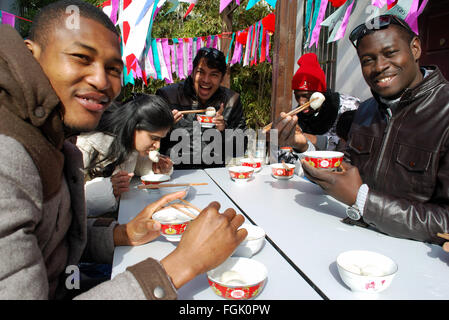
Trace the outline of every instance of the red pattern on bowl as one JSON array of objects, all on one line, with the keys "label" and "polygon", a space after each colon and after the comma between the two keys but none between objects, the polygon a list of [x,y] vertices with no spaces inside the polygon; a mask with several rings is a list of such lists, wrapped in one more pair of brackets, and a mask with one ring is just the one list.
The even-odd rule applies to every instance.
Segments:
[{"label": "red pattern on bowl", "polygon": [[262,166],[262,161],[257,159],[250,160],[252,159],[248,158],[245,158],[240,160],[240,164],[243,166],[247,166],[255,169],[256,170],[261,168]]},{"label": "red pattern on bowl", "polygon": [[290,178],[293,176],[295,168],[295,165],[289,164],[285,164],[290,168],[288,169],[284,168],[283,164],[272,164],[271,166],[272,174],[273,176],[281,178]]},{"label": "red pattern on bowl", "polygon": [[211,116],[201,115],[197,115],[197,121],[203,123],[213,123],[212,119],[214,118]]},{"label": "red pattern on bowl", "polygon": [[254,169],[250,167],[246,166],[235,166],[237,167],[232,167],[228,169],[231,179],[238,180],[246,180],[251,178],[254,172]]},{"label": "red pattern on bowl", "polygon": [[169,175],[157,174],[149,174],[151,175],[146,175],[141,177],[141,182],[146,185],[157,184],[161,184],[159,183],[165,182],[170,180],[170,176]]},{"label": "red pattern on bowl", "polygon": [[264,285],[265,285],[266,279],[252,286],[228,287],[223,286],[218,283],[213,281],[209,277],[208,279],[209,284],[212,289],[217,295],[227,299],[240,300],[246,299],[250,299],[257,296],[261,292]]},{"label": "red pattern on bowl", "polygon": [[[268,275],[268,269],[260,262],[252,259],[240,257],[231,257],[214,269],[207,272],[208,283],[215,294],[226,299],[239,300],[250,299],[255,297],[261,293],[266,283]],[[241,280],[236,283],[232,284],[228,282],[223,282],[222,276],[227,272],[235,272]],[[233,282],[229,278],[227,281]]]},{"label": "red pattern on bowl", "polygon": [[170,235],[177,235],[182,234],[185,230],[189,222],[184,222],[186,223],[174,224],[162,224],[161,222],[161,231],[163,234]]},{"label": "red pattern on bowl", "polygon": [[327,151],[315,151],[313,152],[306,152],[304,158],[307,163],[316,168],[321,168],[332,169],[336,168],[340,166],[343,159],[343,153],[339,152]]}]

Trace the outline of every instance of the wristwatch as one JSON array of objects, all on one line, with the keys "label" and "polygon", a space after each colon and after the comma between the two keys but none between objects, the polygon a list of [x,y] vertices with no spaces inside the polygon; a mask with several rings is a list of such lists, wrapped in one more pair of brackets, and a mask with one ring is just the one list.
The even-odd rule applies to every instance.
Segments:
[{"label": "wristwatch", "polygon": [[347,216],[353,220],[360,220],[361,216],[360,211],[357,205],[356,204],[352,204],[354,205],[347,207],[346,212]]}]

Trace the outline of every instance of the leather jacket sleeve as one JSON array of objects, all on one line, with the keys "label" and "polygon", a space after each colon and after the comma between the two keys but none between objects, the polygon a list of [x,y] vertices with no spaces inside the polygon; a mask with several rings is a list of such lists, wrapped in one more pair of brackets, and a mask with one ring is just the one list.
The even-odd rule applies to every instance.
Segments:
[{"label": "leather jacket sleeve", "polygon": [[234,93],[231,98],[227,101],[223,114],[227,129],[242,129],[242,130],[246,129],[246,122],[241,103],[240,96],[238,93]]}]

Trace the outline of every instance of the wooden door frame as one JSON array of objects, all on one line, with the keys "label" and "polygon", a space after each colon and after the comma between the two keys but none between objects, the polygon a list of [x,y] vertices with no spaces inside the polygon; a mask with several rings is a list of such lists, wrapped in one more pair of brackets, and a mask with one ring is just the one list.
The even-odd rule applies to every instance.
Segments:
[{"label": "wooden door frame", "polygon": [[276,4],[276,23],[274,36],[273,59],[272,85],[271,108],[271,120],[274,120],[282,112],[287,112],[291,110],[292,96],[291,81],[292,81],[295,59],[296,24],[297,16],[297,0],[278,0]]}]

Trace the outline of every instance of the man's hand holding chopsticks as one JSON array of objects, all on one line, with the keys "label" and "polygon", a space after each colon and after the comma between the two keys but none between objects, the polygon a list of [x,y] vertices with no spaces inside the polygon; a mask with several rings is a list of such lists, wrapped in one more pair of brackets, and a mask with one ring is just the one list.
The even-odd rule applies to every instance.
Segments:
[{"label": "man's hand holding chopsticks", "polygon": [[281,112],[279,117],[273,122],[272,129],[276,129],[278,132],[278,142],[279,146],[288,146],[292,147],[301,152],[305,152],[307,150],[308,146],[307,140],[302,131],[299,127],[298,122],[298,118],[296,115],[290,116],[283,112]]}]

